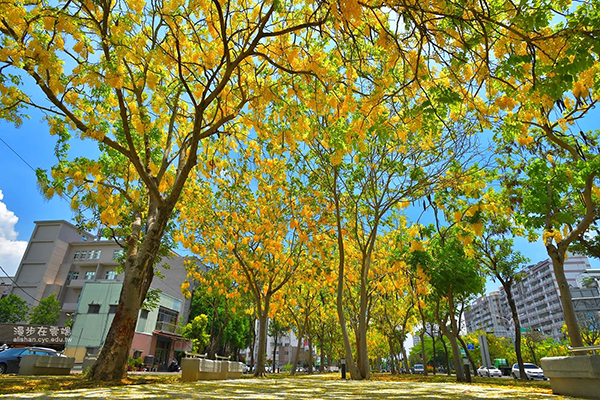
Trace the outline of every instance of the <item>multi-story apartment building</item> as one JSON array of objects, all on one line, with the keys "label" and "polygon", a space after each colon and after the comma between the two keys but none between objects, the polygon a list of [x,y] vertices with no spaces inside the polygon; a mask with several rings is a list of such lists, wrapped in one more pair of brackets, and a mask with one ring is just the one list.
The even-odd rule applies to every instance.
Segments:
[{"label": "multi-story apartment building", "polygon": [[480,297],[473,302],[464,313],[467,331],[472,332],[478,330],[482,330],[486,332],[494,332],[497,337],[506,337],[511,336],[510,329],[510,322],[502,313],[500,291],[494,291],[485,296]]},{"label": "multi-story apartment building", "polygon": [[[532,329],[541,331],[545,336],[560,340],[563,336],[561,329],[564,323],[564,316],[561,303],[559,290],[550,260],[545,260],[526,267],[520,270],[521,280],[513,285],[513,294],[523,330],[527,331]],[[500,337],[514,337],[514,331],[511,314],[504,290],[501,286],[498,292],[493,292],[488,295],[476,300],[465,313],[468,333],[481,328]],[[585,256],[570,254],[564,265],[565,274],[569,285],[573,287],[578,287],[578,277],[591,267],[589,261]]]},{"label": "multi-story apartment building", "polygon": [[[80,231],[67,221],[37,221],[35,227],[15,276],[11,291],[19,296],[33,307],[42,299],[54,293],[61,304],[61,325],[71,318],[74,322],[73,331],[66,350],[80,362],[86,351],[97,350],[101,347],[112,320],[110,314],[115,312],[123,274],[119,272],[119,259],[124,250],[114,241],[100,240],[90,233]],[[169,257],[163,258],[160,265],[155,267],[160,274],[153,279],[150,287],[160,291],[160,305],[155,315],[150,319],[147,311],[140,311],[139,320],[153,320],[155,325],[146,322],[143,327],[138,323],[131,354],[139,356],[154,355],[159,343],[166,358],[170,356],[181,338],[175,328],[179,322],[186,322],[191,302],[183,297],[180,288],[187,276],[183,258],[174,253]],[[106,314],[104,319],[97,317],[101,314]],[[164,324],[167,315],[170,323]]]}]

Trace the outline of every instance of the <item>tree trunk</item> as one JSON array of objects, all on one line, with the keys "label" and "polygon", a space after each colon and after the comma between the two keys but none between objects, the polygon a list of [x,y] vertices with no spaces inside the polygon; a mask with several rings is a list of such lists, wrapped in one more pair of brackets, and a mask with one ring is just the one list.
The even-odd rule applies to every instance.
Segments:
[{"label": "tree trunk", "polygon": [[135,331],[138,315],[154,276],[154,260],[160,249],[161,241],[174,205],[160,208],[151,203],[149,208],[146,226],[147,233],[142,242],[138,243],[140,233],[142,229],[141,215],[136,216],[132,225],[132,232],[127,239],[128,243],[128,255],[125,264],[125,272],[117,310],[102,349],[97,360],[91,368],[87,376],[91,379],[97,381],[115,381],[124,379],[127,374],[128,359]]},{"label": "tree trunk", "polygon": [[424,341],[425,335],[424,333],[425,327],[423,327],[419,335],[421,342],[421,349],[423,366],[424,366],[423,376],[427,376],[428,375],[427,366],[427,358],[425,346],[425,342]]},{"label": "tree trunk", "polygon": [[466,355],[473,370],[474,373],[475,371],[474,369],[476,364],[474,362],[466,344],[460,335],[456,334],[457,339],[460,343]]},{"label": "tree trunk", "polygon": [[419,334],[420,339],[421,343],[421,352],[423,365],[424,367],[423,376],[427,376],[427,355],[426,355],[424,338],[426,327],[426,320],[424,312],[420,304],[421,303],[418,303],[418,307],[419,313],[421,317],[422,328]]},{"label": "tree trunk", "polygon": [[432,336],[431,334],[432,341],[433,353],[432,362],[433,370],[433,374],[435,377],[437,370],[436,372],[437,367],[436,360],[436,347],[435,336],[433,330],[433,325],[432,328]]},{"label": "tree trunk", "polygon": [[444,335],[449,340],[453,355],[453,361],[457,379],[458,382],[464,382],[465,379],[460,352],[457,340],[451,330],[449,330],[444,321],[440,319],[437,310],[436,312],[436,317],[438,324]]},{"label": "tree trunk", "polygon": [[300,327],[299,328],[299,332],[297,346],[297,350],[293,360],[292,366],[291,375],[295,375],[297,368],[299,360],[299,357],[302,345],[302,342],[304,334],[304,326]]},{"label": "tree trunk", "polygon": [[390,350],[390,370],[391,374],[395,374],[396,373],[395,360],[395,350],[394,346],[393,339],[390,335],[388,338],[388,342]]},{"label": "tree trunk", "polygon": [[256,368],[254,374],[255,377],[260,377],[264,376],[265,372],[267,330],[268,314],[270,302],[269,296],[265,296],[264,305],[264,309],[262,310],[259,309],[259,329],[258,348],[257,361]]},{"label": "tree trunk", "polygon": [[346,358],[346,365],[352,379],[360,379],[360,375],[357,368],[352,355],[352,348],[348,334],[348,329],[346,325],[346,318],[344,315],[344,308],[343,304],[344,298],[344,280],[345,258],[344,237],[342,231],[342,219],[341,215],[339,194],[337,188],[337,182],[339,171],[337,167],[333,167],[333,184],[331,188],[335,205],[336,233],[337,233],[338,255],[339,259],[338,264],[338,275],[337,296],[336,300],[338,319],[340,323],[340,328],[342,332],[342,337],[344,341],[344,350]]},{"label": "tree trunk", "polygon": [[88,375],[92,380],[101,381],[117,381],[123,379],[126,375],[129,354],[133,339],[136,325],[140,308],[144,300],[146,292],[139,282],[142,282],[144,273],[140,268],[130,268],[129,273],[125,274],[116,314],[108,333],[107,337],[96,362],[89,371]]},{"label": "tree trunk", "polygon": [[278,332],[275,332],[274,343],[273,355],[272,362],[272,372],[275,373],[276,373],[276,356],[277,352],[278,336]]},{"label": "tree trunk", "polygon": [[400,343],[401,345],[401,350],[403,358],[404,370],[405,373],[408,373],[409,369],[408,364],[408,360],[404,343],[403,339]]},{"label": "tree trunk", "polygon": [[319,368],[320,373],[326,372],[325,371],[325,350],[324,346],[325,344],[325,332],[324,325],[322,325],[321,334],[319,338],[320,344],[320,370]]},{"label": "tree trunk", "polygon": [[448,339],[450,343],[453,354],[453,361],[457,379],[458,382],[465,382],[465,378],[464,373],[461,356],[457,340],[454,336],[447,328],[444,332],[444,334]]},{"label": "tree trunk", "polygon": [[[216,355],[222,336],[230,318],[229,311],[227,311],[225,319],[222,324],[216,324],[219,326],[217,334],[213,337],[211,337],[210,345],[207,357],[212,360],[216,359]],[[213,318],[217,319],[216,313]]]},{"label": "tree trunk", "polygon": [[521,327],[519,318],[518,313],[515,302],[513,297],[511,284],[508,282],[502,281],[503,286],[505,291],[511,312],[514,324],[515,340],[514,345],[517,361],[519,367],[520,377],[521,380],[526,380],[527,378],[524,367],[521,347],[522,343]]},{"label": "tree trunk", "polygon": [[312,340],[310,336],[309,337],[308,341],[309,347],[309,364],[308,373],[312,374],[313,372],[313,361],[314,363],[313,356],[313,351]]},{"label": "tree trunk", "polygon": [[354,361],[343,308],[343,297],[345,266],[345,252],[343,235],[342,230],[339,200],[339,195],[337,191],[337,184],[338,170],[334,166],[334,178],[332,190],[334,198],[335,206],[336,226],[339,258],[338,267],[337,298],[336,297],[337,313],[344,344],[346,365],[347,365],[351,378],[356,380],[360,378],[359,372]]},{"label": "tree trunk", "polygon": [[531,342],[533,342],[530,337],[527,346],[530,351],[531,354],[533,359],[533,363],[537,365],[537,359],[535,349],[535,345]]},{"label": "tree trunk", "polygon": [[[564,273],[564,268],[565,254],[567,250],[567,245],[557,247],[551,244],[546,246],[548,254],[551,258],[553,265],[554,274],[559,288],[562,306],[570,342],[572,347],[583,347],[580,331],[576,315],[572,301],[572,297],[566,277]],[[578,351],[573,353],[577,355]]]},{"label": "tree trunk", "polygon": [[450,376],[451,372],[451,370],[450,359],[449,359],[447,346],[444,339],[443,338],[443,334],[441,330],[440,329],[439,335],[441,343],[442,342],[444,349],[446,365],[447,371],[446,371],[448,376]]},{"label": "tree trunk", "polygon": [[327,336],[329,336],[329,345],[327,349],[327,362],[328,366],[331,366],[331,363],[333,359],[332,357],[333,345],[333,338],[331,334]]},{"label": "tree trunk", "polygon": [[362,255],[365,259],[362,266],[362,270],[360,294],[360,302],[358,332],[358,346],[357,350],[358,366],[360,377],[359,379],[370,379],[370,369],[367,342],[367,334],[368,326],[367,319],[368,297],[367,293],[368,277],[368,273],[370,265],[371,252],[369,251]]},{"label": "tree trunk", "polygon": [[253,315],[249,315],[250,329],[249,336],[250,334],[250,341],[249,345],[250,349],[250,368],[253,368],[255,365],[254,351],[255,347],[256,337],[256,329],[255,324],[256,320]]},{"label": "tree trunk", "polygon": [[456,321],[454,313],[455,313],[454,299],[452,290],[448,293],[448,297],[449,312],[448,314],[452,333],[449,338],[453,350],[455,363],[455,367],[457,379],[457,381],[462,382],[466,381],[462,361],[460,356],[460,352],[458,346],[457,340],[459,333],[459,328]]}]

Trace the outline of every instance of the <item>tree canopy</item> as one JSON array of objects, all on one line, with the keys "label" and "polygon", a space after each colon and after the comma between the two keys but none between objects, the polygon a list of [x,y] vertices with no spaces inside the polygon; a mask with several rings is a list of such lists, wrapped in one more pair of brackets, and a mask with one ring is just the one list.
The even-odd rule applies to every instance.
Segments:
[{"label": "tree canopy", "polygon": [[51,295],[41,300],[37,306],[32,309],[29,318],[29,323],[33,324],[46,325],[54,325],[59,321],[60,317],[61,304],[57,299],[53,292]]},{"label": "tree canopy", "polygon": [[[258,374],[263,373],[267,320],[297,293],[311,293],[315,305],[328,292],[336,295],[336,314],[344,353],[353,379],[369,378],[369,345],[384,337],[400,345],[409,323],[399,332],[389,326],[391,320],[412,320],[404,314],[372,318],[384,304],[408,307],[423,315],[427,305],[450,343],[457,364],[460,304],[482,290],[482,274],[475,262],[477,240],[485,231],[485,213],[498,214],[543,237],[557,277],[571,344],[582,344],[564,272],[564,258],[572,242],[586,243],[588,229],[597,227],[600,198],[598,131],[584,128],[598,100],[598,1],[449,2],[267,1],[168,0],[157,2],[124,0],[72,1],[39,0],[32,3],[6,2],[0,11],[0,117],[19,125],[33,107],[43,113],[50,132],[57,137],[57,164],[49,171],[37,171],[44,195],[69,197],[81,228],[102,227],[103,234],[124,246],[124,284],[114,321],[99,358],[89,374],[93,379],[122,380],[138,314],[153,279],[156,260],[180,243],[213,272],[206,274],[192,261],[183,291],[202,281],[229,303],[225,309],[233,310],[242,297],[251,304],[244,308],[260,321]],[[70,153],[70,145],[77,139],[96,141],[98,157]],[[299,294],[291,315],[301,316],[308,335],[318,313],[309,313]],[[508,201],[501,204],[487,190],[494,185]]]},{"label": "tree canopy", "polygon": [[0,323],[14,323],[27,320],[27,317],[29,313],[29,307],[26,301],[21,299],[20,297],[15,294],[11,294],[5,297],[0,298]]}]

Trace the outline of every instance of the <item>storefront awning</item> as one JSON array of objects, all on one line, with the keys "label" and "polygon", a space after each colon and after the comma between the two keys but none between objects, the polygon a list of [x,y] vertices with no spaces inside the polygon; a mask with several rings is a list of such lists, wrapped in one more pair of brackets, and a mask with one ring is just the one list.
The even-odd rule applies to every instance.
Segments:
[{"label": "storefront awning", "polygon": [[154,330],[156,331],[153,331],[153,334],[164,337],[170,338],[176,340],[187,340],[180,335],[172,332],[161,331],[159,330]]}]

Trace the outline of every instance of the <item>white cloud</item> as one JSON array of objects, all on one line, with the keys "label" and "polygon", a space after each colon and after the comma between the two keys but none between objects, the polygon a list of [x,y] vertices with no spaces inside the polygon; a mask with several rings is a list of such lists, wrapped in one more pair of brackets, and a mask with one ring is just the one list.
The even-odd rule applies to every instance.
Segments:
[{"label": "white cloud", "polygon": [[[18,217],[11,211],[7,209],[6,205],[2,202],[3,198],[3,194],[0,189],[0,266],[10,275],[14,276],[26,248],[28,242],[16,240],[18,236],[18,232],[15,231],[15,226],[18,221]],[[1,271],[0,274],[4,275]]]}]

